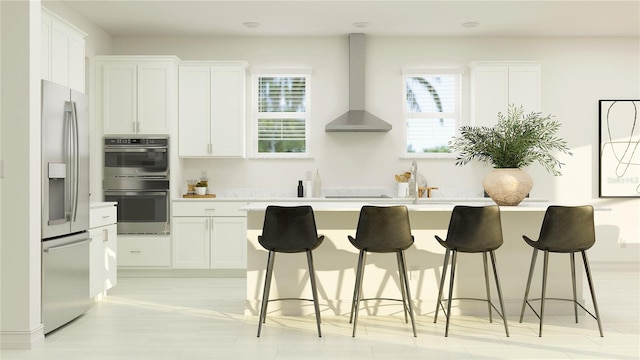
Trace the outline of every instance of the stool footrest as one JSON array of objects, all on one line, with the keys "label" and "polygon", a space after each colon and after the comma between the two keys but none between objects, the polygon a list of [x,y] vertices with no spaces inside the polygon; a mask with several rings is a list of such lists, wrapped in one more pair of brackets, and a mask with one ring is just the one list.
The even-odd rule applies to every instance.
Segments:
[{"label": "stool footrest", "polygon": [[505,319],[503,315],[494,304],[490,300],[479,298],[453,298],[451,299],[442,299],[439,304],[442,309],[445,316],[447,316],[447,312],[442,303],[446,301],[463,300],[479,301],[488,303],[499,315],[503,320]]},{"label": "stool footrest", "polygon": [[369,301],[373,300],[386,301],[391,301],[404,302],[404,300],[403,299],[385,298],[365,298],[363,299],[359,299],[359,301]]},{"label": "stool footrest", "polygon": [[[574,303],[584,310],[584,311],[594,319],[597,320],[597,317],[593,314],[587,309],[579,302],[572,299],[563,298],[559,298],[545,297],[545,301],[548,300],[565,301]],[[538,313],[529,302],[532,301],[540,301],[543,299],[541,298],[531,298],[526,300],[526,303],[536,316],[540,319],[540,315]]]},{"label": "stool footrest", "polygon": [[314,301],[313,299],[299,298],[279,298],[277,299],[269,299],[268,302],[279,301],[297,300],[300,301],[308,301],[312,302]]}]

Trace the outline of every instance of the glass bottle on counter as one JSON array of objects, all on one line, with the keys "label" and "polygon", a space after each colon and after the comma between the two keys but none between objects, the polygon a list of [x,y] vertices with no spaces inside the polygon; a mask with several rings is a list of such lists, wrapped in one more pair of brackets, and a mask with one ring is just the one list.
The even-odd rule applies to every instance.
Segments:
[{"label": "glass bottle on counter", "polygon": [[302,198],[304,195],[304,191],[303,182],[304,181],[300,180],[298,182],[297,192],[297,196],[298,198]]},{"label": "glass bottle on counter", "polygon": [[313,185],[313,197],[317,197],[315,198],[321,197],[321,181],[319,173],[319,169],[318,171],[317,169]]}]

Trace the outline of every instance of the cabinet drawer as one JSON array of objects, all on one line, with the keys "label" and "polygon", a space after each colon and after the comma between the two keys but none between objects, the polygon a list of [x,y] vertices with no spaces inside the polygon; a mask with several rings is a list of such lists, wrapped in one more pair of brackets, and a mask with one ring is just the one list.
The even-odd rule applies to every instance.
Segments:
[{"label": "cabinet drawer", "polygon": [[116,206],[110,206],[106,207],[92,208],[90,210],[90,220],[89,227],[94,228],[117,223],[117,213]]},{"label": "cabinet drawer", "polygon": [[169,267],[171,262],[170,254],[171,254],[170,236],[131,236],[119,235],[117,252],[118,256],[118,267]]},{"label": "cabinet drawer", "polygon": [[240,210],[248,203],[244,202],[227,202],[205,201],[200,200],[196,201],[186,201],[173,202],[172,216],[196,216],[200,217],[221,216],[235,216],[233,217],[242,216],[240,217],[246,216],[246,210]]}]

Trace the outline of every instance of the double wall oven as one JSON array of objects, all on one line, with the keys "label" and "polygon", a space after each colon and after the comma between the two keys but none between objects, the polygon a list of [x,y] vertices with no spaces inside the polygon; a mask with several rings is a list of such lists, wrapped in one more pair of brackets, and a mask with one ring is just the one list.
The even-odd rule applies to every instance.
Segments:
[{"label": "double wall oven", "polygon": [[169,139],[165,137],[155,137],[135,138],[109,137],[104,139],[104,169],[103,188],[105,201],[117,201],[117,225],[119,234],[169,234],[169,200],[170,196],[169,177]]}]

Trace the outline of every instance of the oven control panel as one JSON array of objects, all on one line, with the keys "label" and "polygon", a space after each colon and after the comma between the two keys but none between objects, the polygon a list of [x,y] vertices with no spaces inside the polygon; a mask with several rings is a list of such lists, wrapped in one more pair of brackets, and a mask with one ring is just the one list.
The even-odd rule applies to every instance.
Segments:
[{"label": "oven control panel", "polygon": [[144,146],[163,147],[167,147],[169,139],[167,138],[105,138],[104,143],[105,146]]}]

